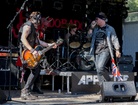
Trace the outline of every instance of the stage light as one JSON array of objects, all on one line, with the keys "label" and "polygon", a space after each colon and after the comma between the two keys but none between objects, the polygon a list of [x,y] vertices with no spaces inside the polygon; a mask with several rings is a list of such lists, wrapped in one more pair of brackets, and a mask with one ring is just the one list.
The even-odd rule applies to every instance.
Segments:
[{"label": "stage light", "polygon": [[9,5],[15,5],[17,2],[17,0],[6,0],[6,3]]},{"label": "stage light", "polygon": [[62,10],[63,8],[63,2],[61,1],[54,1],[53,8],[57,10]]},{"label": "stage light", "polygon": [[85,10],[86,1],[82,0],[73,0],[72,3],[72,11],[80,13],[80,12],[84,10],[85,12],[84,8]]},{"label": "stage light", "polygon": [[92,1],[93,0],[86,0],[86,4],[89,5],[91,5]]},{"label": "stage light", "polygon": [[73,4],[73,9],[72,10],[76,12],[80,11],[82,8],[80,4]]}]

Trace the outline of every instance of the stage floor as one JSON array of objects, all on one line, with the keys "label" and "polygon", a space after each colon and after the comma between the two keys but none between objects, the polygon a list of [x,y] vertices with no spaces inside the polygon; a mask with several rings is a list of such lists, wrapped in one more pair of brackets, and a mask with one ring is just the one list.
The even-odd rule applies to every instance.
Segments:
[{"label": "stage floor", "polygon": [[116,104],[121,105],[138,105],[138,95],[136,96],[135,101],[131,102],[111,102],[97,103],[96,101],[99,99],[100,95],[92,94],[74,94],[68,93],[68,94],[65,92],[58,93],[58,91],[43,90],[44,92],[44,94],[42,95],[40,95],[33,93],[38,96],[38,99],[36,100],[22,100],[20,97],[20,90],[10,90],[12,91],[6,90],[2,90],[8,98],[10,95],[11,101],[8,101],[2,105],[75,105],[73,104],[82,105],[87,104],[92,105],[90,104],[105,105],[118,105]]}]

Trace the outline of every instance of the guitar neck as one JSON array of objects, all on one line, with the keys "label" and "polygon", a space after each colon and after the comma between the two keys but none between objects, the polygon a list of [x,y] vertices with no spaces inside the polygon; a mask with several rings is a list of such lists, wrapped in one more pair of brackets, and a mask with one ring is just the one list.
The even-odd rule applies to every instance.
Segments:
[{"label": "guitar neck", "polygon": [[[55,45],[53,43],[52,45],[46,48],[41,51],[42,53],[43,54],[49,50]],[[62,41],[57,41],[56,44],[58,46],[64,42]]]},{"label": "guitar neck", "polygon": [[51,49],[53,49],[51,48],[55,45],[54,44],[42,50],[42,54],[43,54]]}]

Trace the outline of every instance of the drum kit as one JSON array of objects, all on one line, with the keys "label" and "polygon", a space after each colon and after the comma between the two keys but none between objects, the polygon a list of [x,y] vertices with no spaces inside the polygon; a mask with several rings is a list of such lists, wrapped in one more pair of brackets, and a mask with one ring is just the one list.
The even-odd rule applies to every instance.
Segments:
[{"label": "drum kit", "polygon": [[[65,71],[69,69],[70,71],[70,69],[75,70],[94,70],[94,64],[93,59],[89,60],[87,58],[88,53],[89,53],[91,42],[88,41],[83,33],[79,33],[81,34],[77,34],[69,37],[67,41],[67,46],[64,45],[58,46],[57,51],[56,60],[54,60],[55,62],[51,64],[51,68],[52,66],[56,69],[59,69]],[[67,28],[67,32],[69,33],[69,29],[74,25],[72,24],[66,24],[62,27],[65,28]],[[59,61],[63,59],[64,59],[67,61],[62,63],[62,61]],[[61,48],[59,51],[59,47]]]}]

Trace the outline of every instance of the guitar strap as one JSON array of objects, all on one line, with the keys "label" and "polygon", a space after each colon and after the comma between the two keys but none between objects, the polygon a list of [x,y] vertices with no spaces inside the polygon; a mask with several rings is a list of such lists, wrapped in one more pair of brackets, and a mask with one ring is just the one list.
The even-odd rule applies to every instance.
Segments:
[{"label": "guitar strap", "polygon": [[39,33],[40,32],[36,32],[37,34],[37,39],[36,37],[37,45],[40,45]]}]

